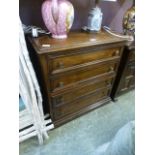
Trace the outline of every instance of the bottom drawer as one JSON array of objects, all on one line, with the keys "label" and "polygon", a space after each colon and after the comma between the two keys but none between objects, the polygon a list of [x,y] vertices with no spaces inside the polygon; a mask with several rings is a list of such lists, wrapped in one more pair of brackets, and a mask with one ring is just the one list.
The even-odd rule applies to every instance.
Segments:
[{"label": "bottom drawer", "polygon": [[105,88],[103,88],[99,90],[92,94],[90,94],[74,101],[68,104],[66,104],[56,108],[54,108],[54,118],[57,119],[58,119],[64,116],[71,114],[80,110],[83,108],[84,108],[92,104],[102,100],[103,99],[108,97],[110,93],[110,87],[109,89]]}]

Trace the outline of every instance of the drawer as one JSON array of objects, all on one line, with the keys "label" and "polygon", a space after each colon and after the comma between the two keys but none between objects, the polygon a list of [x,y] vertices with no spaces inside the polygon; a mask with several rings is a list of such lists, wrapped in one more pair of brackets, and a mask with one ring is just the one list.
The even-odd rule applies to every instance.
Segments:
[{"label": "drawer", "polygon": [[75,89],[71,90],[70,89],[67,93],[65,90],[65,93],[61,93],[61,95],[56,95],[58,96],[54,95],[56,96],[51,95],[52,101],[53,106],[56,107],[60,106],[64,104],[66,104],[75,100],[85,95],[87,95],[97,91],[98,89],[105,88],[110,88],[112,85],[114,78],[115,77],[107,77],[109,78],[105,78],[90,82],[85,85],[83,85],[80,87],[76,87]]},{"label": "drawer", "polygon": [[65,68],[72,67],[78,65],[85,64],[83,63],[88,63],[94,61],[105,59],[113,58],[118,57],[116,58],[120,57],[121,52],[121,48],[112,48],[110,49],[101,50],[97,51],[93,51],[89,52],[83,51],[83,53],[74,52],[73,54],[68,54],[62,55],[55,57],[49,56],[49,68],[50,73],[54,70],[64,69]]},{"label": "drawer", "polygon": [[71,72],[67,72],[63,74],[61,74],[57,76],[52,76],[50,81],[51,91],[58,90],[68,86],[70,86],[76,83],[76,84],[88,79],[93,78],[102,74],[106,74],[115,73],[115,72],[117,68],[118,63],[116,62],[112,62],[114,63],[106,64],[99,64],[90,66],[87,68],[82,68],[82,70],[76,70]]},{"label": "drawer", "polygon": [[95,93],[85,96],[82,98],[78,99],[73,102],[69,103],[71,104],[66,104],[62,106],[55,108],[54,109],[54,118],[57,119],[58,119],[64,116],[71,114],[80,110],[83,108],[84,108],[99,101],[100,101],[105,98],[105,99],[109,96],[110,92],[110,89],[100,89],[100,90],[95,92]]}]

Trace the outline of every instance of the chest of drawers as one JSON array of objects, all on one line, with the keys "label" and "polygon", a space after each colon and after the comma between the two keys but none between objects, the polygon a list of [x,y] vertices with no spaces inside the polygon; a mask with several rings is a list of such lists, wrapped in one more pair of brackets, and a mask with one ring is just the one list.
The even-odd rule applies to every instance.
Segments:
[{"label": "chest of drawers", "polygon": [[126,42],[122,39],[114,37],[104,32],[97,34],[89,34],[78,32],[71,32],[67,39],[59,40],[53,39],[47,36],[43,36],[36,38],[29,38],[29,45],[31,54],[35,60],[33,62],[36,69],[38,80],[40,81],[41,89],[43,93],[44,101],[44,106],[46,110],[50,113],[52,120],[56,127],[83,114],[106,103],[111,100],[110,95],[113,86],[122,54],[124,46]]}]

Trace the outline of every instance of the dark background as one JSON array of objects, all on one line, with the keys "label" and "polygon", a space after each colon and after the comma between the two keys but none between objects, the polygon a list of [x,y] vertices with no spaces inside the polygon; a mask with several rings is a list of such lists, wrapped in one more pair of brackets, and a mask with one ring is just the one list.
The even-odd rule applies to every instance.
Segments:
[{"label": "dark background", "polygon": [[[127,9],[131,7],[132,3],[132,0],[127,0],[121,1],[123,0],[117,0],[117,2],[112,2],[104,1],[100,2],[100,5],[102,9],[103,14],[103,18],[102,25],[104,25],[108,26],[114,30],[115,30],[118,32],[122,32],[122,22],[123,16]],[[44,26],[43,20],[41,14],[41,6],[44,0],[19,0],[19,12],[22,23],[26,25],[33,25],[38,26],[44,29],[46,29],[45,24]],[[75,10],[75,14],[74,21],[73,25],[71,29],[74,30],[80,29],[82,26],[86,25],[87,21],[87,18],[89,10],[94,6],[94,1],[96,0],[69,0],[73,5]]]}]

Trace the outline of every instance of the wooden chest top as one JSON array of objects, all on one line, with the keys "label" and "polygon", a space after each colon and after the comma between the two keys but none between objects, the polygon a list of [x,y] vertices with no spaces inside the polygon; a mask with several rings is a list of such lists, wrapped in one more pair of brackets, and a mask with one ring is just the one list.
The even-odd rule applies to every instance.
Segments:
[{"label": "wooden chest top", "polygon": [[69,49],[75,49],[83,47],[88,47],[98,45],[106,45],[116,43],[121,43],[126,41],[124,39],[113,36],[105,32],[101,32],[97,34],[90,34],[82,32],[71,32],[68,34],[68,38],[64,39],[54,39],[49,36],[43,36],[36,38],[30,38],[30,42],[31,42],[34,48],[38,54],[53,53],[53,52],[66,51]]}]

